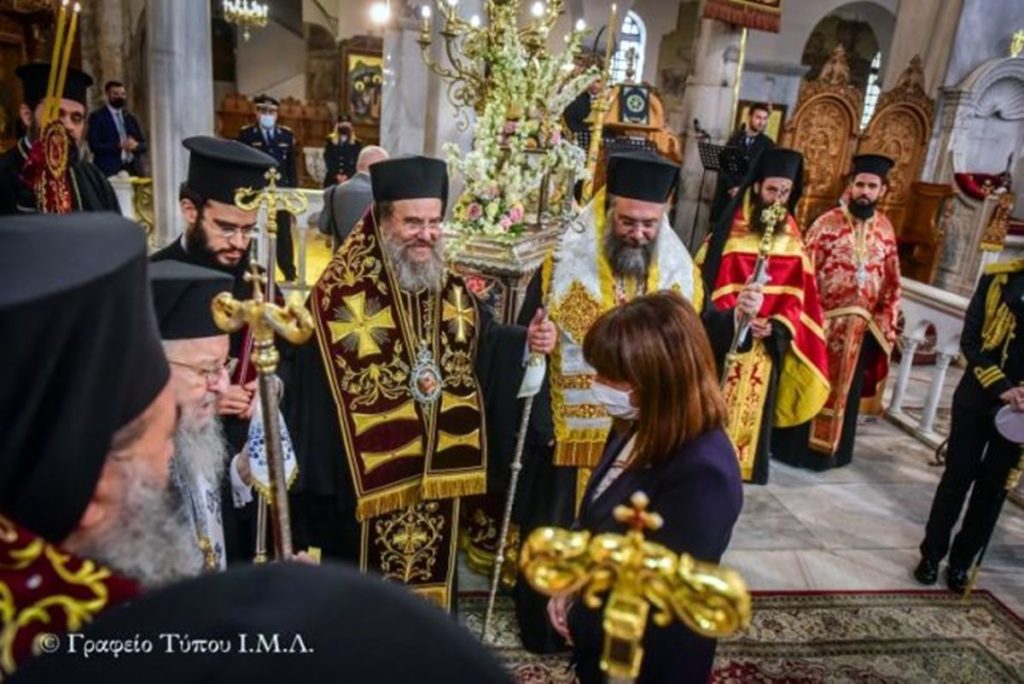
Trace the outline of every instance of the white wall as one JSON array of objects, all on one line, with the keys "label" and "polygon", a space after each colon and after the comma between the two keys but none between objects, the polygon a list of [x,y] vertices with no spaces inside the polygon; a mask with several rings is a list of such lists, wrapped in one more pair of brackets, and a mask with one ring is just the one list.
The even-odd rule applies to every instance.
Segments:
[{"label": "white wall", "polygon": [[290,97],[304,100],[306,93],[306,44],[304,38],[274,22],[270,22],[266,27],[254,32],[248,43],[239,37],[236,55],[236,77],[238,92],[250,96],[265,93],[277,98]]},{"label": "white wall", "polygon": [[1008,55],[1010,42],[1014,32],[1024,28],[1024,0],[963,0],[963,6],[944,83],[947,87],[955,85],[983,62]]}]

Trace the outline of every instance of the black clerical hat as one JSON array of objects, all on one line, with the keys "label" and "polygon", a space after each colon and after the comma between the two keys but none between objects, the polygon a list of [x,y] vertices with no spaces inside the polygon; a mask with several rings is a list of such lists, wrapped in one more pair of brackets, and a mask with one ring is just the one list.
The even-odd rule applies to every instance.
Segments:
[{"label": "black clerical hat", "polygon": [[[20,66],[15,72],[22,82],[25,103],[32,109],[45,98],[51,67],[50,63],[33,63]],[[87,74],[69,65],[62,98],[73,100],[87,106],[87,89],[93,85],[93,79]]]},{"label": "black clerical hat", "polygon": [[279,106],[279,101],[275,98],[271,96],[265,94],[261,94],[254,97],[253,100],[253,105],[271,105],[277,107]]},{"label": "black clerical hat", "polygon": [[0,220],[0,379],[0,511],[51,542],[62,542],[78,524],[93,494],[115,432],[139,416],[165,386],[170,376],[148,292],[145,236],[136,224],[112,212],[6,217]]},{"label": "black clerical hat", "polygon": [[370,167],[371,182],[374,202],[390,202],[413,199],[434,198],[441,199],[443,206],[446,205],[448,186],[447,164],[441,160],[423,156],[405,156],[378,162]]},{"label": "black clerical hat", "polygon": [[277,162],[272,156],[237,141],[208,136],[195,136],[183,140],[184,147],[190,151],[187,187],[205,199],[235,205],[235,190],[245,186],[259,191],[267,185],[265,174],[272,167],[277,166]]},{"label": "black clerical hat", "polygon": [[[255,566],[236,565],[224,572],[205,574],[143,595],[100,616],[83,630],[83,640],[129,639],[135,643],[152,642],[152,650],[113,657],[84,658],[66,648],[30,659],[17,675],[20,683],[64,681],[72,670],[78,680],[115,684],[144,681],[150,684],[178,684],[182,682],[272,684],[291,681],[318,684],[342,681],[384,684],[448,684],[456,681],[477,684],[511,684],[511,678],[494,656],[458,622],[407,589],[358,572],[354,567],[331,564],[317,566],[289,562]],[[171,650],[165,647],[167,634],[231,646],[215,654],[183,651],[176,640]]]},{"label": "black clerical hat", "polygon": [[893,159],[887,156],[879,154],[862,154],[853,157],[853,163],[852,174],[856,175],[860,173],[874,174],[882,178],[886,177],[888,173],[895,163]]},{"label": "black clerical hat", "polygon": [[754,165],[757,174],[754,180],[760,180],[771,177],[782,177],[795,181],[802,176],[803,164],[803,155],[798,151],[786,148],[776,148],[765,149],[758,157]]},{"label": "black clerical hat", "polygon": [[150,280],[154,306],[162,340],[194,339],[228,334],[215,325],[211,310],[211,302],[219,293],[232,291],[233,279],[226,273],[172,260],[153,263],[150,267]]},{"label": "black clerical hat", "polygon": [[654,153],[646,152],[630,152],[612,155],[609,159],[607,170],[607,193],[614,196],[634,199],[648,202],[661,203],[667,202],[670,195],[675,187],[679,172],[679,166]]}]

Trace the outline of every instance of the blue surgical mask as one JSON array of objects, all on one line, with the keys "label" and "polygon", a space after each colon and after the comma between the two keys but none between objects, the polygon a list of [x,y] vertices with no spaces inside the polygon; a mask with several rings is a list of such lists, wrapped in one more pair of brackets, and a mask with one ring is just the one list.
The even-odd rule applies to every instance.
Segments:
[{"label": "blue surgical mask", "polygon": [[635,420],[638,416],[638,408],[632,405],[630,399],[631,392],[615,388],[595,380],[591,387],[596,401],[603,406],[612,417],[628,420]]},{"label": "blue surgical mask", "polygon": [[271,129],[275,126],[276,120],[276,116],[272,114],[259,114],[259,120],[260,126],[265,129]]}]

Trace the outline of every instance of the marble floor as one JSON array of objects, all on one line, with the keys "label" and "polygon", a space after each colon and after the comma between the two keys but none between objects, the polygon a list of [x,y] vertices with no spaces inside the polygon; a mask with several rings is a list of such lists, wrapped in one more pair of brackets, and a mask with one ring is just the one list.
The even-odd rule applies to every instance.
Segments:
[{"label": "marble floor", "polygon": [[[745,486],[745,504],[723,563],[739,570],[752,590],[872,590],[921,589],[910,574],[919,557],[918,550],[941,468],[930,464],[933,452],[882,420],[869,420],[859,426],[854,462],[848,467],[822,473],[806,471],[773,462],[768,486]],[[987,554],[978,586],[989,590],[1019,614],[1024,615],[1024,511],[1012,503],[1007,503]]]},{"label": "marble floor", "polygon": [[[933,452],[883,419],[861,419],[853,464],[838,470],[816,473],[773,462],[769,484],[763,486],[745,485],[745,503],[723,563],[741,572],[751,590],[805,590],[818,591],[923,589],[910,574],[919,558],[917,550],[942,468],[931,464]],[[978,586],[989,590],[1020,615],[1024,616],[1024,509],[1007,502],[984,563]],[[461,567],[460,590],[487,591],[487,580]]]}]

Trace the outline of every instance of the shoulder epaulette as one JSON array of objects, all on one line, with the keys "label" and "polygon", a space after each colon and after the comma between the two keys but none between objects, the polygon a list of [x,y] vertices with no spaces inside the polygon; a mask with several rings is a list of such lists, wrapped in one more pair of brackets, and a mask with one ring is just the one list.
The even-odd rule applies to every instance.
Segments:
[{"label": "shoulder epaulette", "polygon": [[280,129],[288,132],[291,133],[293,132],[291,128],[287,125],[279,124],[278,127]]},{"label": "shoulder epaulette", "polygon": [[1006,273],[1015,273],[1020,271],[1024,271],[1024,257],[1004,262],[996,262],[985,267],[984,273],[990,275],[994,275]]},{"label": "shoulder epaulette", "polygon": [[256,125],[251,123],[243,126],[240,130],[240,132],[243,131],[248,131],[253,129],[257,126]]}]

